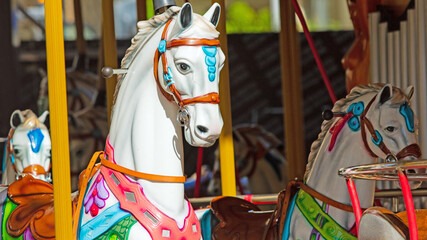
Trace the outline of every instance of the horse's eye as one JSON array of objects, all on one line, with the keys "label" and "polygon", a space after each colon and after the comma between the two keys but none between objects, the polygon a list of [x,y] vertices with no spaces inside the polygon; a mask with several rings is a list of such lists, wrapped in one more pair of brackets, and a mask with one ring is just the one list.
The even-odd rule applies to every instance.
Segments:
[{"label": "horse's eye", "polygon": [[21,153],[21,150],[19,149],[14,149],[14,154],[17,155]]},{"label": "horse's eye", "polygon": [[386,131],[391,133],[394,132],[395,128],[396,127],[389,126],[385,128]]},{"label": "horse's eye", "polygon": [[179,63],[177,64],[179,69],[182,73],[186,73],[189,72],[190,68],[190,66],[184,63]]}]

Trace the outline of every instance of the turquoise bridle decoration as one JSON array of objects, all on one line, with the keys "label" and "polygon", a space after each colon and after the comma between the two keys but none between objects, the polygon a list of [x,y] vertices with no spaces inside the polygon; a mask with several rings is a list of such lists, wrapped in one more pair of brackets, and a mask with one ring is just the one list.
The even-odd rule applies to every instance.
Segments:
[{"label": "turquoise bridle decoration", "polygon": [[414,132],[414,114],[412,110],[408,104],[409,103],[404,103],[406,104],[401,105],[399,111],[399,112],[405,119],[407,129],[412,133]]},{"label": "turquoise bridle decoration", "polygon": [[217,51],[217,47],[215,46],[202,46],[203,51],[206,55],[205,59],[205,63],[207,66],[209,81],[212,82],[215,80],[216,67],[215,66],[216,62],[216,58],[215,58]]},{"label": "turquoise bridle decoration", "polygon": [[359,116],[363,113],[364,109],[364,103],[360,101],[360,102],[355,103],[351,104],[347,111],[347,113],[353,113],[353,115],[347,122],[349,127],[352,131],[357,132],[360,128],[360,123]]}]

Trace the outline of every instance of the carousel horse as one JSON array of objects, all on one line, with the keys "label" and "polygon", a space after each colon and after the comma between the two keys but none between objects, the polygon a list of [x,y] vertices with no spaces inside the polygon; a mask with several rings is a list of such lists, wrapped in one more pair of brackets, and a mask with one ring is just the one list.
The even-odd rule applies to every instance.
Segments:
[{"label": "carousel horse", "polygon": [[[12,113],[10,120],[11,129],[9,133],[6,145],[5,157],[3,160],[4,168],[3,166],[2,184],[8,185],[24,175],[32,175],[33,177],[44,181],[51,182],[51,179],[49,171],[51,166],[51,144],[50,135],[47,128],[44,123],[49,113],[46,111],[38,117],[29,109],[24,111],[16,110]],[[16,123],[17,120],[19,124]]]},{"label": "carousel horse", "polygon": [[[233,135],[235,152],[236,166],[237,170],[236,179],[241,194],[257,194],[276,193],[282,190],[287,185],[287,163],[283,154],[279,149],[282,144],[280,140],[271,133],[267,131],[259,125],[251,124],[242,124],[233,128]],[[213,177],[208,186],[208,194],[215,196],[220,195],[221,186],[220,179],[219,155],[216,151],[213,173]],[[242,183],[242,178],[248,178],[246,186]]]},{"label": "carousel horse", "polygon": [[[352,212],[351,201],[344,178],[339,177],[337,173],[340,168],[356,165],[376,163],[378,158],[399,160],[418,159],[421,154],[419,147],[416,141],[416,130],[415,117],[409,103],[414,88],[408,88],[406,92],[389,85],[378,85],[364,86],[360,85],[352,89],[347,97],[336,102],[330,115],[323,123],[319,137],[312,145],[303,182],[293,181],[289,183],[285,191],[280,192],[276,209],[273,213],[259,212],[259,208],[252,204],[240,199],[228,197],[220,197],[211,202],[212,212],[208,211],[202,216],[201,223],[204,238],[209,238],[211,234],[214,239],[357,239],[355,228],[355,217]],[[373,205],[375,182],[355,180],[361,205],[364,209]],[[208,227],[214,225],[212,211],[220,223],[212,229]]]},{"label": "carousel horse", "polygon": [[[201,231],[199,223],[190,204],[184,197],[183,155],[182,134],[181,127],[184,127],[185,140],[192,146],[211,146],[219,136],[223,123],[218,104],[219,100],[218,88],[219,76],[225,57],[219,46],[218,33],[215,28],[219,20],[220,8],[218,4],[214,4],[203,17],[193,13],[191,5],[187,3],[180,8],[173,6],[163,13],[145,21],[138,22],[139,31],[134,38],[122,61],[122,70],[127,74],[120,74],[116,90],[110,130],[104,153],[96,153],[88,167],[81,177],[80,195],[74,217],[75,234],[78,239],[201,239]],[[101,164],[93,165],[96,158],[101,158]]]}]

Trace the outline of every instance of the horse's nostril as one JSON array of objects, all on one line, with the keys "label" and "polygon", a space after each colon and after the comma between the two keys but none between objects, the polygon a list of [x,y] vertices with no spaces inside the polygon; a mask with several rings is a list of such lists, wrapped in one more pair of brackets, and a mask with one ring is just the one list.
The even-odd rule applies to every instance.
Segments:
[{"label": "horse's nostril", "polygon": [[201,133],[207,133],[208,132],[208,128],[205,127],[201,125],[198,125],[197,128]]}]

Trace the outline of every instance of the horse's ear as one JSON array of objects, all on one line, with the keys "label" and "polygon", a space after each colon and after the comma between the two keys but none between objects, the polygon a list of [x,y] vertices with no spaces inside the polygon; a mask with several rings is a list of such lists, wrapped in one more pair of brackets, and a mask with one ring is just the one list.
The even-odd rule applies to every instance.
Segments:
[{"label": "horse's ear", "polygon": [[182,32],[186,29],[192,24],[193,20],[193,12],[192,7],[190,3],[185,3],[182,7],[177,17],[176,22],[172,30],[170,35],[172,38],[176,36]]},{"label": "horse's ear", "polygon": [[411,99],[413,96],[414,92],[414,88],[413,86],[409,86],[409,87],[404,90],[406,91],[404,91],[408,99],[408,100],[412,100]]},{"label": "horse's ear", "polygon": [[210,8],[203,16],[204,18],[210,22],[216,27],[217,27],[220,17],[220,12],[221,8],[219,4],[218,3],[214,3]]},{"label": "horse's ear", "polygon": [[20,110],[15,110],[12,114],[10,118],[10,124],[11,128],[15,129],[15,128],[23,122],[24,122],[24,118]]},{"label": "horse's ear", "polygon": [[383,104],[388,100],[392,98],[392,86],[390,84],[386,84],[381,90],[378,94],[377,99],[377,101],[380,103],[378,104]]},{"label": "horse's ear", "polygon": [[43,112],[38,118],[41,123],[44,123],[45,122],[48,115],[49,115],[49,110],[48,112],[47,110]]}]

